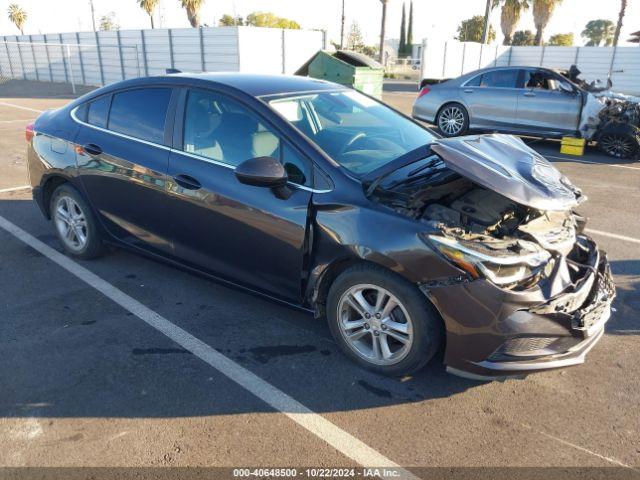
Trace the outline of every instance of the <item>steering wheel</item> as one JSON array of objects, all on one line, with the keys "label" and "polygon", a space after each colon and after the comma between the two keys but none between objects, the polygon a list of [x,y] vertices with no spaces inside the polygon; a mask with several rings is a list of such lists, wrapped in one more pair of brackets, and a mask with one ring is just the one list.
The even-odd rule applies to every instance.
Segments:
[{"label": "steering wheel", "polygon": [[354,143],[363,138],[367,136],[365,132],[358,132],[350,138],[348,142],[342,147],[339,153],[339,155],[341,155],[345,153]]}]

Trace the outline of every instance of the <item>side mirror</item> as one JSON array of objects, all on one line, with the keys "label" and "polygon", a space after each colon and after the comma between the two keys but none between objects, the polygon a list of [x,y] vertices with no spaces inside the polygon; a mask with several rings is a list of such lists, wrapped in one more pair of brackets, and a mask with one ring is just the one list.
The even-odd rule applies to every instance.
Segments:
[{"label": "side mirror", "polygon": [[257,157],[245,161],[236,167],[235,171],[235,175],[239,182],[248,185],[273,189],[275,194],[280,198],[288,198],[290,191],[287,186],[288,176],[286,171],[283,166],[277,159],[270,157]]}]

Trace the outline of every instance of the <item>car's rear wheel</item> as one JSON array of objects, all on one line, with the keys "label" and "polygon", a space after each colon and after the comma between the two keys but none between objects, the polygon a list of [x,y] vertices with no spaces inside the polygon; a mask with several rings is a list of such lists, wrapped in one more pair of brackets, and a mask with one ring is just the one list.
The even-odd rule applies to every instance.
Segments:
[{"label": "car's rear wheel", "polygon": [[468,114],[464,106],[456,103],[444,105],[437,114],[436,123],[440,132],[447,137],[452,137],[462,135],[468,130],[469,120]]},{"label": "car's rear wheel", "polygon": [[618,158],[628,158],[636,154],[640,148],[637,138],[629,134],[619,133],[606,133],[601,135],[598,141],[598,146],[605,154]]},{"label": "car's rear wheel", "polygon": [[50,205],[50,212],[56,234],[66,253],[71,256],[83,259],[93,259],[104,253],[104,248],[96,220],[88,204],[79,192],[71,184],[65,183],[56,188],[52,195]]},{"label": "car's rear wheel", "polygon": [[336,279],[330,289],[327,301],[327,317],[332,334],[345,354],[367,369],[386,375],[404,375],[414,372],[422,367],[433,357],[442,341],[442,323],[437,313],[417,287],[396,274],[373,265],[363,264],[348,269]]}]

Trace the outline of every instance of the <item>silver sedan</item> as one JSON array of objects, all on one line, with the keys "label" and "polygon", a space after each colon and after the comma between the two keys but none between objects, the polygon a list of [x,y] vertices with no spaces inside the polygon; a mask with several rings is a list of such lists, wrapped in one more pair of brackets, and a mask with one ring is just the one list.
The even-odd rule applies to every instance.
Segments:
[{"label": "silver sedan", "polygon": [[478,70],[439,84],[428,85],[423,88],[413,107],[413,117],[435,124],[444,136],[451,137],[464,134],[469,130],[493,131],[547,137],[560,137],[566,135],[579,136],[578,131],[584,92],[557,72],[548,69],[533,67],[496,67]]}]

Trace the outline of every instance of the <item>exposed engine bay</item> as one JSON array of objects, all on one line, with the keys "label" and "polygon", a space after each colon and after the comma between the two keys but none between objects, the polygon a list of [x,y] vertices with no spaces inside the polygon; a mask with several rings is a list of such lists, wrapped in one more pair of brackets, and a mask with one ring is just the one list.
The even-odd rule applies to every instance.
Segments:
[{"label": "exposed engine bay", "polygon": [[[472,138],[439,140],[439,151],[448,156],[446,161],[436,154],[431,157],[421,166],[412,166],[413,170],[404,176],[397,175],[390,181],[382,182],[372,193],[370,198],[428,226],[429,230],[439,232],[428,235],[426,240],[451,261],[474,278],[486,278],[500,287],[511,290],[521,290],[537,287],[544,288],[547,298],[574,288],[593,266],[588,259],[588,249],[583,248],[580,235],[586,221],[570,207],[547,210],[525,203],[535,203],[533,199],[519,202],[472,180],[452,169],[462,165],[455,162],[455,154],[464,151],[459,142],[475,142]],[[516,157],[518,152],[527,152],[528,147],[513,143],[505,135],[481,142],[507,142],[509,147],[502,146]],[[480,151],[498,147],[474,144],[476,159]],[[573,186],[567,190],[575,192],[575,199],[581,198],[581,192]],[[485,183],[492,183],[487,172]],[[470,150],[465,158],[471,160]],[[509,167],[505,162],[504,167],[506,173]]]}]

